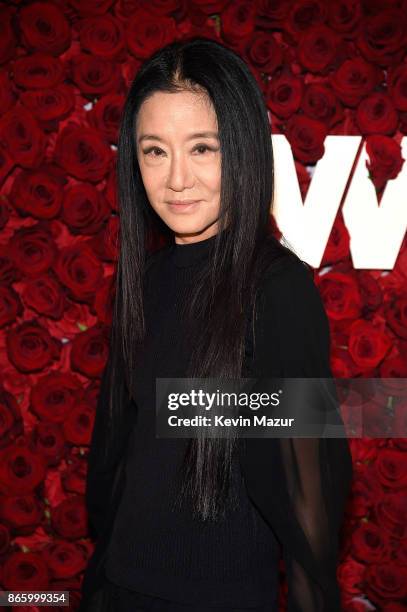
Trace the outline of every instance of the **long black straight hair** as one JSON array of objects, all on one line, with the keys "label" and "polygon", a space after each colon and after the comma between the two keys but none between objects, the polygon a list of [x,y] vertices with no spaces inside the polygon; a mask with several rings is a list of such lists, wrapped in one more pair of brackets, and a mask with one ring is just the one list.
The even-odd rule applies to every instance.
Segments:
[{"label": "long black straight hair", "polygon": [[[171,233],[152,208],[146,195],[137,159],[136,122],[142,103],[156,92],[191,91],[207,95],[216,111],[221,154],[221,186],[218,231],[209,265],[198,280],[189,302],[187,322],[193,320],[195,332],[189,370],[184,377],[240,378],[242,374],[247,321],[253,318],[256,290],[263,272],[272,259],[289,250],[270,234],[270,214],[272,206],[274,181],[271,130],[265,100],[256,79],[244,61],[232,50],[213,40],[201,36],[186,40],[173,42],[153,54],[139,69],[128,91],[119,132],[117,159],[117,178],[120,224],[118,261],[116,271],[107,383],[109,390],[109,435],[113,441],[120,418],[120,411],[127,408],[126,397],[134,398],[134,376],[137,348],[142,346],[145,329],[143,306],[143,282],[150,239],[155,230],[169,237]],[[189,441],[183,465],[183,483],[180,498],[191,497],[193,514],[200,520],[216,520],[223,515],[231,483],[232,458],[237,440],[231,427],[228,439],[205,437],[204,432]]]}]

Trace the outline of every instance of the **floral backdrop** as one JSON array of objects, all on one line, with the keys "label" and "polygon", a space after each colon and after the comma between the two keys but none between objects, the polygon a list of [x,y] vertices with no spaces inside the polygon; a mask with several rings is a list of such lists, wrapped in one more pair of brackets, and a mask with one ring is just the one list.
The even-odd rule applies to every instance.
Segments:
[{"label": "floral backdrop", "polygon": [[[1,329],[0,416],[0,585],[7,590],[31,589],[70,590],[71,610],[78,606],[83,571],[94,545],[88,534],[84,497],[87,457],[101,373],[107,359],[113,267],[117,253],[118,208],[115,193],[115,162],[118,127],[127,89],[141,62],[158,48],[175,39],[201,34],[221,41],[242,55],[256,76],[268,106],[273,134],[285,134],[293,151],[302,194],[305,199],[314,164],[323,156],[326,135],[362,135],[367,147],[369,177],[374,182],[379,203],[387,182],[397,177],[404,164],[399,141],[407,134],[407,0],[392,0],[78,0],[26,2],[17,0],[0,5],[0,325]],[[355,476],[344,528],[338,575],[345,611],[379,610],[401,612],[407,604],[407,490],[406,439],[351,439]],[[407,377],[407,252],[405,240],[393,271],[353,269],[349,248],[349,236],[339,210],[320,269],[314,275],[331,322],[333,373],[339,377]],[[287,588],[281,588],[282,610]]]}]

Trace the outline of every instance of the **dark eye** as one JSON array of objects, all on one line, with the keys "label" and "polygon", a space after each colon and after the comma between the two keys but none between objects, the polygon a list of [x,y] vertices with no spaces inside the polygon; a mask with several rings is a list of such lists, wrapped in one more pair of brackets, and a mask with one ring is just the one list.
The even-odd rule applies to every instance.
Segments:
[{"label": "dark eye", "polygon": [[[203,153],[207,150],[210,150],[208,146],[204,145],[197,145],[194,150],[197,151],[203,152]],[[203,148],[203,151],[202,150]]]},{"label": "dark eye", "polygon": [[218,148],[214,148],[206,145],[204,144],[198,144],[194,149],[194,151],[200,151],[200,154],[204,154],[207,151],[211,152],[215,152],[219,150]]},{"label": "dark eye", "polygon": [[[149,154],[153,151],[163,152],[162,151],[160,148],[153,146],[143,151],[144,154]],[[158,157],[161,155],[153,155],[153,157]]]}]

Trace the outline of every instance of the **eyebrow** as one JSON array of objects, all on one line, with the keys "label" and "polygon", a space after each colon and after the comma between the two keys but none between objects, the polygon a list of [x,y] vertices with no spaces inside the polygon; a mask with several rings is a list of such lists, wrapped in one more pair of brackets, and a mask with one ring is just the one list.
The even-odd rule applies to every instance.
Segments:
[{"label": "eyebrow", "polygon": [[[206,131],[207,132],[201,132],[192,134],[186,139],[189,141],[198,138],[214,138],[219,140],[218,132]],[[153,134],[147,134],[139,136],[138,143],[140,143],[144,140],[155,140],[161,142],[165,141],[158,136]]]}]

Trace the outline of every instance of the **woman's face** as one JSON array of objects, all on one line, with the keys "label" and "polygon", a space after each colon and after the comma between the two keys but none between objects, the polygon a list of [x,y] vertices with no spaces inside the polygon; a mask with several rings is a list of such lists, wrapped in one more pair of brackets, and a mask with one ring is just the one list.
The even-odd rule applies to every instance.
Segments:
[{"label": "woman's face", "polygon": [[[220,203],[221,157],[216,114],[208,97],[190,92],[167,93],[156,92],[142,104],[137,118],[136,133],[137,156],[143,182],[151,206],[173,232],[177,243],[197,242],[217,234]],[[190,204],[175,204],[187,200],[195,201]]]}]

